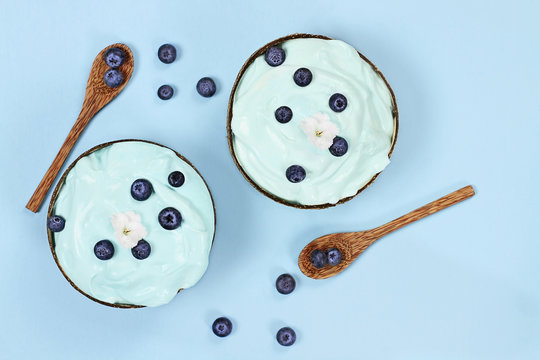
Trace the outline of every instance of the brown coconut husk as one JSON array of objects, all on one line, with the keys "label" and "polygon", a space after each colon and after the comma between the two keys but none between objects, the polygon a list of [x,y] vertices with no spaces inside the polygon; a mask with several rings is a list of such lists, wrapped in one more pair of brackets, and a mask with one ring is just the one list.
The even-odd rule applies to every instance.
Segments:
[{"label": "brown coconut husk", "polygon": [[[136,142],[142,142],[156,145],[171,150],[181,159],[192,167],[203,180],[209,192],[214,211],[214,232],[212,242],[212,244],[215,238],[216,220],[216,213],[214,201],[208,185],[200,173],[190,161],[176,151],[165,146],[151,141],[134,139],[126,139],[124,140],[118,140],[105,143],[96,146],[88,150],[82,154],[66,169],[55,188],[52,195],[47,214],[47,218],[54,215],[53,210],[59,193],[63,185],[68,174],[78,161],[94,152],[116,143],[135,141]],[[93,297],[80,289],[69,277],[64,271],[55,253],[55,244],[54,233],[47,228],[46,228],[48,236],[49,246],[55,262],[62,274],[71,285],[72,287],[91,300],[100,304],[116,308],[130,309],[137,308],[142,308],[146,306],[134,304],[112,303],[106,302]],[[180,292],[182,288],[177,291]]]},{"label": "brown coconut husk", "polygon": [[[277,202],[285,205],[301,209],[323,209],[335,206],[346,202],[355,197],[373,183],[380,173],[375,174],[370,181],[357,191],[355,195],[343,198],[334,204],[329,203],[314,205],[305,205],[290,202],[275,195],[265,190],[249,177],[240,164],[235,153],[233,143],[233,134],[231,124],[233,116],[233,105],[235,92],[243,75],[247,69],[256,58],[264,54],[270,47],[278,45],[289,40],[303,38],[312,38],[328,40],[332,40],[332,38],[323,35],[301,34],[294,34],[282,37],[268,43],[256,51],[249,57],[240,70],[233,85],[229,100],[227,116],[227,129],[228,147],[235,164],[246,180],[257,190],[264,195]],[[397,103],[392,89],[380,70],[364,55],[357,51],[360,57],[370,65],[373,69],[382,79],[388,88],[391,95],[393,106],[394,129],[391,147],[388,156],[390,158],[396,144],[399,124],[398,117],[399,119]]]}]

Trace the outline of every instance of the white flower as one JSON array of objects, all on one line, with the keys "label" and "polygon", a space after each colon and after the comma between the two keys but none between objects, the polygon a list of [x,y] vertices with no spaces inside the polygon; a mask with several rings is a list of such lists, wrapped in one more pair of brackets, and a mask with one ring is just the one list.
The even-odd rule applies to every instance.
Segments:
[{"label": "white flower", "polygon": [[111,220],[114,230],[115,237],[122,247],[130,249],[137,245],[138,241],[147,236],[147,230],[141,223],[141,216],[132,211],[129,211],[125,213],[117,213],[112,215]]},{"label": "white flower", "polygon": [[301,126],[311,143],[319,149],[328,149],[333,144],[333,140],[339,133],[339,129],[336,124],[331,122],[327,114],[317,113],[310,117],[302,119]]}]

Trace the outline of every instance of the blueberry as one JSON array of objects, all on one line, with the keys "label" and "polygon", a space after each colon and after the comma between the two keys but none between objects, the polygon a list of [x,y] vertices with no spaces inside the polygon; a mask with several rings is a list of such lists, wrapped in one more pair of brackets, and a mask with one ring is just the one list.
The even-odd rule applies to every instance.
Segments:
[{"label": "blueberry", "polygon": [[285,52],[281,47],[277,46],[272,46],[266,51],[265,56],[265,60],[268,64],[269,65],[273,67],[281,65],[284,62],[286,57]]},{"label": "blueberry", "polygon": [[175,61],[177,54],[176,49],[173,45],[169,44],[164,44],[159,47],[158,52],[158,57],[160,61],[166,64],[169,64]]},{"label": "blueberry", "polygon": [[296,283],[293,277],[289,274],[282,274],[277,278],[276,283],[276,288],[279,293],[284,294],[289,294],[295,289]]},{"label": "blueberry", "polygon": [[132,255],[137,259],[142,260],[148,258],[151,252],[151,247],[149,243],[143,239],[139,240],[136,246],[131,249]]},{"label": "blueberry", "polygon": [[286,176],[289,181],[293,183],[297,183],[302,181],[306,178],[306,173],[305,169],[301,166],[297,165],[293,165],[286,169]]},{"label": "blueberry", "polygon": [[295,83],[299,86],[304,87],[310,84],[312,80],[312,74],[310,70],[306,68],[299,68],[294,74],[293,78]]},{"label": "blueberry", "polygon": [[107,240],[100,240],[95,244],[94,249],[94,253],[98,259],[103,260],[108,260],[112,258],[115,252],[114,247],[111,241]]},{"label": "blueberry", "polygon": [[292,110],[288,107],[286,106],[282,106],[277,109],[276,108],[275,114],[274,114],[277,121],[281,123],[285,123],[289,122],[292,118],[293,114]]},{"label": "blueberry", "polygon": [[335,266],[339,264],[342,260],[342,254],[339,249],[335,248],[331,248],[327,250],[326,255],[327,253],[328,264],[331,266]]},{"label": "blueberry", "polygon": [[124,51],[116,47],[113,47],[106,51],[105,56],[104,54],[104,59],[107,65],[111,68],[117,68],[123,64],[125,60],[125,55]]},{"label": "blueberry", "polygon": [[173,96],[174,92],[173,88],[169,85],[163,85],[161,86],[160,86],[157,92],[159,98],[163,100],[167,100],[171,98]]},{"label": "blueberry", "polygon": [[185,177],[183,173],[179,171],[174,171],[169,174],[168,179],[169,184],[174,187],[179,187],[183,185],[185,181]]},{"label": "blueberry", "polygon": [[65,220],[63,217],[56,215],[52,215],[54,216],[49,217],[47,223],[48,228],[53,232],[59,232],[63,230],[65,226]]},{"label": "blueberry", "polygon": [[110,69],[108,70],[107,70],[104,76],[104,81],[107,86],[113,88],[115,88],[119,86],[123,83],[124,79],[122,74],[119,70],[115,69]]},{"label": "blueberry", "polygon": [[294,344],[296,340],[296,334],[294,330],[292,328],[288,327],[282,327],[277,333],[276,338],[279,344],[283,346],[290,346]]},{"label": "blueberry", "polygon": [[335,93],[330,97],[329,102],[329,106],[332,110],[336,112],[340,112],[344,111],[347,106],[347,98],[343,95],[339,93]]},{"label": "blueberry", "polygon": [[149,198],[152,193],[153,189],[152,185],[151,184],[148,180],[144,179],[137,179],[132,183],[131,190],[131,194],[134,199],[139,201],[143,201]]},{"label": "blueberry", "polygon": [[202,77],[198,82],[196,87],[197,91],[201,96],[206,97],[210,97],[214,95],[216,91],[216,85],[212,78],[206,77]]},{"label": "blueberry", "polygon": [[224,337],[228,336],[231,332],[233,327],[232,323],[228,318],[224,317],[219,317],[214,321],[212,326],[212,330],[215,335],[219,337]]},{"label": "blueberry", "polygon": [[159,212],[158,219],[161,226],[165,229],[169,230],[173,230],[179,227],[181,223],[182,219],[181,213],[176,209],[172,207],[168,207]]},{"label": "blueberry", "polygon": [[328,257],[326,253],[318,249],[313,251],[310,255],[310,260],[314,267],[318,268],[318,269],[322,268],[328,264]]},{"label": "blueberry", "polygon": [[347,142],[344,138],[337,136],[333,139],[333,143],[329,148],[329,150],[331,154],[337,157],[343,156],[347,151],[348,149],[348,144]]}]

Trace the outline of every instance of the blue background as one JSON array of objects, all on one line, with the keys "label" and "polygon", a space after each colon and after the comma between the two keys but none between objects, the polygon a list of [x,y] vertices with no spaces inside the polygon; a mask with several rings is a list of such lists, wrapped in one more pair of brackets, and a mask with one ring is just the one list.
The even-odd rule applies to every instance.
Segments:
[{"label": "blue background", "polygon": [[[538,193],[540,124],[539,109],[540,59],[538,1],[461,1],[448,4],[430,1],[268,1],[264,2],[96,1],[2,1],[0,8],[0,154],[1,174],[0,359],[142,359],[146,358],[225,359],[534,359],[540,358],[540,243],[537,231],[540,206]],[[172,147],[190,159],[204,175],[214,195],[218,216],[217,233],[208,272],[194,288],[185,291],[164,307],[122,311],[93,303],[71,288],[56,267],[49,250],[45,231],[46,205],[36,216],[24,206],[54,157],[79,112],[91,63],[101,48],[121,40],[133,49],[136,65],[132,79],[120,96],[94,118],[70,155],[68,162],[95,144],[123,138],[148,139]],[[267,42],[295,31],[322,34],[348,41],[380,67],[396,93],[400,112],[400,131],[392,162],[374,184],[354,200],[331,210],[307,211],[286,207],[262,196],[243,179],[228,153],[225,128],[228,95],[239,68],[251,53]],[[297,254],[308,241],[326,233],[372,228],[469,183],[475,186],[478,196],[379,240],[342,275],[322,282],[308,279],[297,270]],[[273,289],[276,276],[289,271],[297,278],[297,291],[282,297]],[[195,91],[195,83],[201,76],[214,76],[220,89],[212,99],[201,98]],[[209,331],[213,319],[224,314],[234,321],[234,332],[221,340]],[[297,330],[298,342],[289,349],[278,346],[275,331],[286,324]],[[171,65],[160,64],[155,51],[164,42],[176,44],[180,57]],[[163,83],[175,85],[175,97],[167,102],[157,99],[156,90]]]}]

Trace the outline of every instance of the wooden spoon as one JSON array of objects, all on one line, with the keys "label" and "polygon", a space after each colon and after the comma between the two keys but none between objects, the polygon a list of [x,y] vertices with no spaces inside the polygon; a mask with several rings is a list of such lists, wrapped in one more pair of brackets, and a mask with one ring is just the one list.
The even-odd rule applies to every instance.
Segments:
[{"label": "wooden spoon", "polygon": [[[343,233],[338,233],[325,235],[314,240],[304,247],[299,256],[298,263],[300,270],[308,277],[316,279],[324,279],[336,275],[344,270],[363,252],[374,242],[378,239],[404,226],[448,207],[471,197],[475,194],[473,187],[469,185],[440,198],[411,212],[385,224],[376,228],[366,231]],[[331,248],[337,248],[342,254],[342,260],[338,265],[334,266],[327,265],[320,269],[315,268],[309,259],[312,252],[317,249],[324,251]]]},{"label": "wooden spoon", "polygon": [[[133,55],[129,47],[121,43],[117,43],[109,46],[102,50],[96,57],[93,63],[88,80],[82,109],[76,121],[55,158],[27,204],[26,207],[33,212],[37,212],[62,166],[77,140],[86,126],[97,112],[98,112],[121,92],[129,80],[132,74],[134,65]],[[109,68],[104,60],[104,55],[107,50],[114,47],[117,47],[124,51],[126,56],[125,61],[118,69],[122,74],[124,78],[123,84],[115,88],[108,87],[104,82],[104,77],[105,73]]]}]

